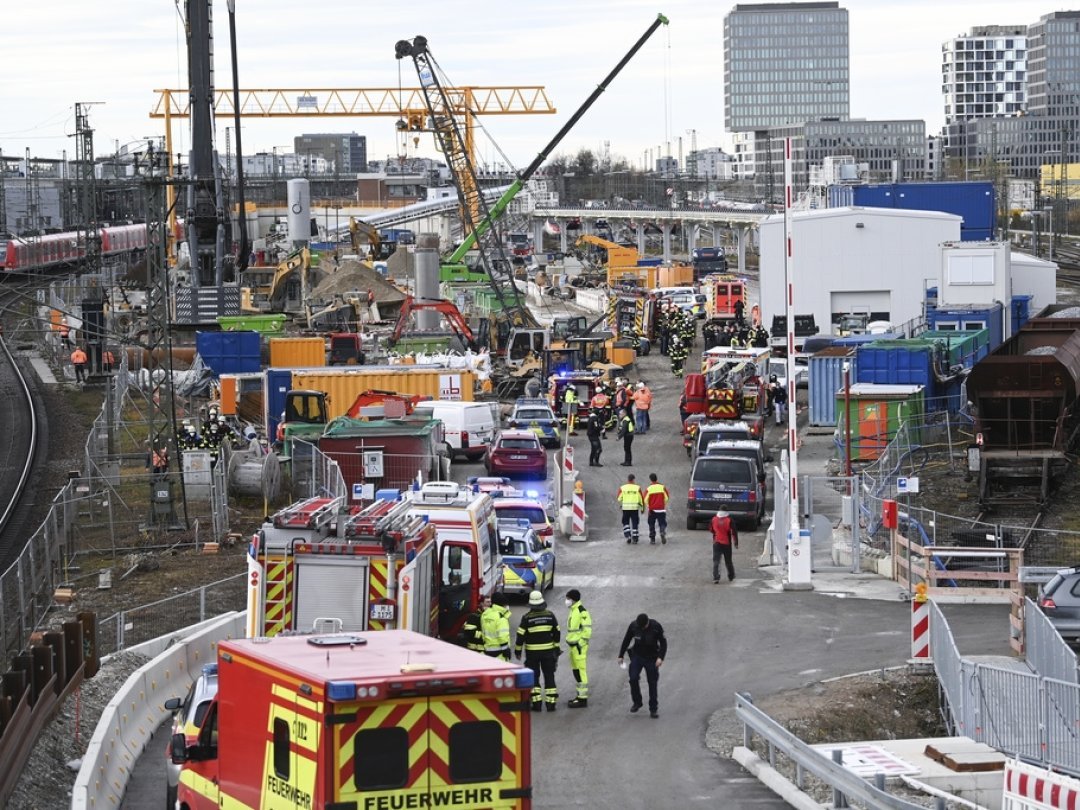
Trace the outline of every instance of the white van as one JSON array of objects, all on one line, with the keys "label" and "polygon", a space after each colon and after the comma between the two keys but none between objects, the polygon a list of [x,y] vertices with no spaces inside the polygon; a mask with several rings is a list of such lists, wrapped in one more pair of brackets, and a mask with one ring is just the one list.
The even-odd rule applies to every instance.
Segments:
[{"label": "white van", "polygon": [[463,456],[472,461],[480,460],[494,439],[497,426],[497,403],[432,400],[418,403],[415,407],[414,412],[421,415],[428,415],[441,421],[444,427],[444,436],[451,458]]}]

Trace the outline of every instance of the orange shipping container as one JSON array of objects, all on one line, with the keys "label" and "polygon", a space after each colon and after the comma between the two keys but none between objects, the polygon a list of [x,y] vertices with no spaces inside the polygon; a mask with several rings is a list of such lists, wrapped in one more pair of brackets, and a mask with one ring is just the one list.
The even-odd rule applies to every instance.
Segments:
[{"label": "orange shipping container", "polygon": [[474,401],[475,378],[471,370],[455,369],[422,369],[414,368],[391,371],[384,369],[366,370],[354,367],[347,370],[319,372],[299,371],[292,374],[292,389],[322,391],[328,394],[328,416],[332,419],[345,414],[360,393],[367,390],[383,390],[409,395],[429,396],[436,399]]},{"label": "orange shipping container", "polygon": [[269,343],[269,350],[270,368],[303,368],[320,367],[326,365],[326,349],[325,340],[321,337],[301,337],[297,338],[270,338]]}]

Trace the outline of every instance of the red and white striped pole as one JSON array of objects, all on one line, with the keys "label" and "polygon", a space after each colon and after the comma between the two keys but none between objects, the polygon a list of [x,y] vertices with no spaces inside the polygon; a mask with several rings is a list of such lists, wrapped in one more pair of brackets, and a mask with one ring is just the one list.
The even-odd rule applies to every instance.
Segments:
[{"label": "red and white striped pole", "polygon": [[910,663],[924,665],[932,664],[932,657],[930,647],[930,612],[926,583],[918,583],[914,589],[915,593],[912,600],[911,625],[911,658]]},{"label": "red and white striped pole", "polygon": [[574,450],[572,446],[568,444],[563,448],[563,475],[572,478],[574,473]]},{"label": "red and white striped pole", "polygon": [[784,138],[784,175],[785,185],[784,210],[785,304],[787,336],[786,370],[788,393],[788,503],[789,527],[775,527],[780,531],[787,531],[788,569],[785,587],[801,590],[811,589],[812,551],[809,535],[800,532],[800,511],[798,485],[798,460],[795,347],[795,244],[793,224],[794,201],[792,139]]}]

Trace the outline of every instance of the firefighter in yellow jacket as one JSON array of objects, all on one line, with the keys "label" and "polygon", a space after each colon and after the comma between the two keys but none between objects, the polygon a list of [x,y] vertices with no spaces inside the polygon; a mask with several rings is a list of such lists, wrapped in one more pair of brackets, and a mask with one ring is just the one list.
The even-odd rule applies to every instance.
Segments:
[{"label": "firefighter in yellow jacket", "polygon": [[569,658],[576,685],[576,697],[568,702],[569,708],[586,708],[588,703],[587,655],[592,633],[592,622],[590,612],[582,605],[580,590],[570,589],[566,595],[566,604],[569,609],[566,639],[569,649]]},{"label": "firefighter in yellow jacket", "polygon": [[510,622],[511,612],[507,606],[508,600],[507,595],[503,592],[497,592],[490,598],[490,605],[481,613],[480,620],[483,648],[486,655],[506,661],[510,661]]}]

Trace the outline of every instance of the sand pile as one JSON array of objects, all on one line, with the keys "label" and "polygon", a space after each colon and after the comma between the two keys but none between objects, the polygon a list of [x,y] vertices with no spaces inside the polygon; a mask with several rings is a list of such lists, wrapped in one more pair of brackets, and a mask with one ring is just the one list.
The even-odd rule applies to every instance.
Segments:
[{"label": "sand pile", "polygon": [[336,296],[357,292],[366,297],[368,290],[374,290],[376,303],[396,303],[405,299],[405,293],[382,277],[379,273],[361,262],[353,260],[341,261],[335,271],[332,263],[323,263],[320,269],[328,274],[311,292],[311,297],[316,300],[329,300]]}]

